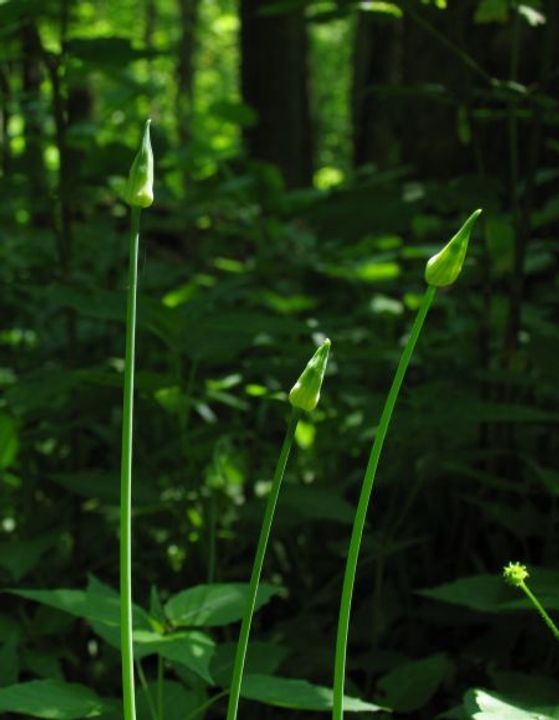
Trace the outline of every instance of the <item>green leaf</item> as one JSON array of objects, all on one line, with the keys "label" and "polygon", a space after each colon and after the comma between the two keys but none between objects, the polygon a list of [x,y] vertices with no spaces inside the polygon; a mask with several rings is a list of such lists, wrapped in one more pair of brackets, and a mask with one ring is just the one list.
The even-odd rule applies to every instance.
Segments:
[{"label": "green leaf", "polygon": [[298,523],[311,520],[322,521],[331,521],[346,524],[352,524],[354,516],[354,508],[337,492],[321,488],[295,484],[286,485],[282,491],[282,507],[286,507],[290,510],[283,515],[280,521],[283,524]]},{"label": "green leaf", "polygon": [[109,703],[98,696],[93,691],[82,685],[65,683],[57,680],[39,680],[13,685],[0,689],[0,711],[56,720],[71,720],[79,718],[95,717],[114,708]]},{"label": "green leaf", "polygon": [[213,683],[209,668],[215,647],[214,641],[207,635],[198,631],[174,633],[166,635],[145,631],[134,631],[134,642],[142,651],[144,655],[153,653],[157,653],[168,660],[183,665],[197,674],[209,683]]},{"label": "green leaf", "polygon": [[559,716],[557,709],[547,708],[523,707],[520,703],[511,701],[492,692],[487,692],[483,690],[476,689],[468,692],[465,697],[464,704],[468,717],[474,720],[556,720]]},{"label": "green leaf", "polygon": [[439,653],[416,661],[406,662],[382,677],[378,682],[378,688],[383,691],[387,705],[397,712],[413,712],[425,706],[435,693],[450,669],[450,664],[445,654]]},{"label": "green leaf", "polygon": [[[532,606],[529,601],[505,583],[499,571],[492,575],[484,574],[465,577],[443,585],[418,591],[420,595],[452,604],[466,607],[474,610],[488,612],[499,612],[515,610],[531,610]],[[538,568],[530,567],[530,573],[529,586],[535,593],[542,604],[549,610],[559,610],[559,572]]]},{"label": "green leaf", "polygon": [[106,36],[108,37],[96,37],[72,38],[67,43],[67,50],[74,57],[84,61],[93,63],[97,66],[112,65],[120,67],[136,60],[157,56],[156,52],[147,49],[139,50],[133,47],[129,39],[124,37]]},{"label": "green leaf", "polygon": [[18,637],[18,633],[14,632],[11,636],[0,648],[0,687],[8,686],[17,682],[19,673]]},{"label": "green leaf", "polygon": [[[40,590],[16,589],[6,591],[12,594],[55,608],[87,620],[112,625],[120,625],[120,603],[118,593],[91,576],[89,585],[86,591],[70,589]],[[150,627],[147,613],[142,609],[136,606],[134,610],[134,619],[135,625],[145,628]]]},{"label": "green leaf", "polygon": [[[258,642],[250,642],[245,663],[245,674],[249,675],[258,673],[273,674],[288,655],[288,649],[276,643]],[[237,646],[236,642],[221,644],[216,649],[211,664],[210,670],[212,676],[218,684],[225,688],[229,687],[232,674],[235,654]]]},{"label": "green leaf", "polygon": [[479,23],[489,23],[494,22],[503,23],[507,22],[509,14],[509,7],[508,0],[481,0],[475,13],[474,18],[474,22]]},{"label": "green leaf", "polygon": [[[162,687],[164,703],[164,714],[165,720],[184,720],[194,713],[203,701],[204,696],[200,697],[199,693],[188,691],[178,682],[168,681],[164,681]],[[137,720],[153,720],[147,700],[145,691],[137,691]],[[147,690],[153,699],[157,698],[158,684],[154,682],[147,685]]]},{"label": "green leaf", "polygon": [[[213,684],[214,681],[209,668],[215,649],[215,643],[209,636],[198,631],[182,632],[163,634],[149,630],[134,630],[133,636],[135,660],[140,660],[151,655],[157,654],[170,661],[180,664],[198,675],[208,683]],[[121,641],[119,627],[95,622],[92,627],[93,631],[112,647],[120,651]]]},{"label": "green leaf", "polygon": [[[210,627],[226,625],[241,620],[245,608],[248,591],[248,584],[229,584],[200,585],[181,592],[171,598],[165,605],[165,612],[170,622],[176,626]],[[280,592],[280,588],[267,584],[260,584],[256,604],[256,609],[260,608]]]},{"label": "green leaf", "polygon": [[5,413],[0,413],[0,469],[4,469],[12,465],[17,455],[19,447],[19,443],[16,422],[11,416]]},{"label": "green leaf", "polygon": [[544,14],[539,11],[535,8],[525,3],[517,5],[517,11],[521,17],[523,17],[529,25],[533,27],[537,27],[546,23],[546,18]]},{"label": "green leaf", "polygon": [[57,537],[51,534],[29,540],[20,540],[0,542],[0,566],[6,569],[17,583],[31,570],[35,567],[44,553],[55,544]]},{"label": "green leaf", "polygon": [[555,705],[559,697],[559,682],[548,677],[516,672],[493,672],[491,675],[495,689],[501,697],[505,697],[510,701],[518,702],[524,707],[531,706]]},{"label": "green leaf", "polygon": [[486,238],[491,260],[491,265],[492,269],[497,276],[503,276],[513,271],[514,263],[515,230],[511,221],[506,216],[489,215],[486,220]]},{"label": "green leaf", "polygon": [[35,676],[40,678],[51,679],[64,680],[64,676],[59,658],[56,653],[63,656],[64,652],[62,648],[54,646],[54,649],[50,651],[42,651],[26,649],[23,654],[23,658],[22,665]]},{"label": "green leaf", "polygon": [[[242,697],[274,706],[300,710],[319,711],[329,711],[332,707],[332,690],[322,686],[315,685],[303,680],[264,675],[245,675],[241,690]],[[357,699],[345,696],[344,707],[347,712],[380,712],[386,708]]]},{"label": "green leaf", "polygon": [[[82,471],[70,473],[57,473],[49,475],[49,479],[71,492],[83,497],[99,499],[103,503],[110,504],[118,506],[120,494],[119,479],[118,474],[105,473],[90,471]],[[158,489],[148,482],[149,478],[145,481],[140,472],[136,476],[139,481],[134,484],[134,505],[156,505],[160,499]]]},{"label": "green leaf", "polygon": [[388,2],[383,2],[379,0],[368,0],[359,2],[359,9],[364,12],[369,12],[385,14],[398,18],[402,18],[403,14],[402,10],[396,4]]},{"label": "green leaf", "polygon": [[252,127],[258,123],[258,116],[254,109],[248,105],[238,101],[224,100],[220,100],[211,105],[210,112],[221,120],[243,127]]}]

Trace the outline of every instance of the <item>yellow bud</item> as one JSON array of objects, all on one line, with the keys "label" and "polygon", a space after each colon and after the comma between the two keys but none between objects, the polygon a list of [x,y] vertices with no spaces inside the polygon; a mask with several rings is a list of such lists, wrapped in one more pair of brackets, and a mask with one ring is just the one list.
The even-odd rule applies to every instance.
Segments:
[{"label": "yellow bud", "polygon": [[299,378],[289,393],[289,398],[291,405],[295,408],[310,412],[315,409],[319,401],[321,388],[325,373],[331,343],[330,339],[326,339],[316,351]]},{"label": "yellow bud", "polygon": [[150,137],[150,125],[151,121],[149,118],[146,122],[140,147],[131,167],[125,193],[125,199],[129,205],[142,208],[147,208],[153,203],[154,197],[153,193],[154,163],[153,154]]},{"label": "yellow bud", "polygon": [[425,279],[428,284],[437,287],[443,287],[453,284],[460,274],[465,259],[471,233],[473,226],[483,210],[479,209],[472,213],[460,229],[441,251],[429,259],[425,271]]},{"label": "yellow bud", "polygon": [[503,576],[506,582],[516,587],[520,587],[529,576],[526,566],[519,563],[514,563],[510,562],[503,570]]}]

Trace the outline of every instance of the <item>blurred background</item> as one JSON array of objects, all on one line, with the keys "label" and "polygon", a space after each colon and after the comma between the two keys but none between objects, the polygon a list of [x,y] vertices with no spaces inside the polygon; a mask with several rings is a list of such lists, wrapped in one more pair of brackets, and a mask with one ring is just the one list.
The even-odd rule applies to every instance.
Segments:
[{"label": "blurred background", "polygon": [[[300,424],[266,564],[266,580],[285,589],[256,618],[254,637],[282,648],[275,673],[329,685],[345,552],[365,463],[391,377],[422,293],[424,263],[478,206],[485,210],[474,232],[466,268],[454,287],[437,293],[402,394],[379,472],[356,586],[347,691],[426,720],[461,704],[463,693],[474,684],[512,691],[515,671],[557,675],[559,657],[537,616],[503,611],[509,596],[498,578],[503,563],[516,559],[540,568],[548,609],[559,608],[558,540],[559,176],[559,8],[555,0],[336,0],[3,0],[0,4],[0,585],[21,588],[84,588],[90,574],[114,588],[118,585],[118,506],[128,211],[119,196],[147,116],[151,117],[156,166],[155,205],[142,214],[135,454],[134,595],[140,605],[201,583],[247,581],[266,495],[289,412],[286,395],[319,341],[329,335],[334,345],[320,407]],[[0,617],[0,686],[31,678],[57,677],[85,683],[105,696],[119,696],[118,654],[85,622],[19,597],[3,595]],[[298,717],[298,713],[251,702],[247,718]],[[180,678],[203,705],[215,690],[184,671]],[[417,591],[460,580],[465,582],[439,599]],[[420,692],[402,698],[398,688],[410,672]],[[235,641],[237,625],[214,630],[216,642]],[[219,701],[204,716],[223,716]],[[165,668],[169,681],[177,678],[171,662]]]}]

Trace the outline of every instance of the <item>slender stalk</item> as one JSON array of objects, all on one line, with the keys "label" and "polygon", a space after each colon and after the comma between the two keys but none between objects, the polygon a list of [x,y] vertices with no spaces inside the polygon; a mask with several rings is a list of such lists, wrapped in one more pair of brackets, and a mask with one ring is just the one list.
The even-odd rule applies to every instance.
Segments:
[{"label": "slender stalk", "polygon": [[348,553],[343,585],[337,635],[334,674],[333,703],[333,720],[342,720],[347,649],[352,598],[361,543],[371,494],[381,453],[401,386],[424,322],[436,293],[436,287],[430,285],[425,293],[400,360],[389,392],[387,396],[367,466],[354,522]]},{"label": "slender stalk", "polygon": [[257,546],[249,587],[247,602],[242,622],[235,658],[226,720],[236,720],[238,712],[242,679],[246,657],[249,637],[264,560],[275,510],[286,466],[292,446],[296,428],[301,415],[300,411],[294,407],[277,463],[275,471]]},{"label": "slender stalk", "polygon": [[556,640],[559,640],[559,630],[545,609],[541,604],[535,595],[531,591],[526,582],[530,575],[525,565],[517,562],[511,562],[503,568],[503,577],[506,582],[511,585],[522,590],[540,615],[547,627],[549,628]]},{"label": "slender stalk", "polygon": [[540,615],[546,625],[550,629],[556,640],[559,640],[559,630],[545,609],[523,580],[519,585],[520,588],[526,595]]},{"label": "slender stalk", "polygon": [[124,720],[135,720],[136,716],[135,708],[133,650],[131,550],[132,478],[133,410],[136,308],[140,212],[140,207],[131,207],[131,225],[129,245],[129,281],[127,305],[123,409],[121,478],[120,535],[120,607],[123,702]]},{"label": "slender stalk", "polygon": [[163,720],[164,716],[164,684],[163,686],[164,678],[164,661],[162,656],[158,654],[157,663],[157,702],[158,720]]},{"label": "slender stalk", "polygon": [[138,661],[136,661],[136,668],[139,679],[146,698],[146,700],[151,718],[151,720],[158,720],[153,701],[141,663]]},{"label": "slender stalk", "polygon": [[227,695],[227,689],[215,695],[208,700],[187,716],[184,720],[193,720],[204,712],[217,702]]},{"label": "slender stalk", "polygon": [[495,81],[476,60],[463,49],[441,32],[420,14],[416,12],[412,4],[409,0],[399,0],[399,4],[410,17],[415,22],[427,32],[451,53],[457,57],[460,61],[476,75],[492,87],[495,83]]}]

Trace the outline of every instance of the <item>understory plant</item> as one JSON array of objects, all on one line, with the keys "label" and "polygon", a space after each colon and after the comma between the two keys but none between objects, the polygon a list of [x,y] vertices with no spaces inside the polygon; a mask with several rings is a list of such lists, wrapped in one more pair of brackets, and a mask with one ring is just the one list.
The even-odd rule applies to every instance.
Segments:
[{"label": "understory plant", "polygon": [[526,566],[519,563],[511,562],[503,568],[503,576],[506,582],[522,591],[539,614],[546,625],[556,640],[559,640],[559,629],[528,585],[526,581],[530,576]]},{"label": "understory plant", "polygon": [[227,714],[227,720],[237,720],[243,673],[247,654],[250,633],[265,555],[282,482],[298,424],[302,414],[312,412],[317,406],[326,369],[331,342],[327,338],[316,351],[290,392],[289,399],[292,407],[291,416],[277,463],[268,499],[258,542],[250,580],[247,599],[236,650]]},{"label": "understory plant", "polygon": [[133,640],[131,551],[132,537],[132,470],[133,448],[133,417],[136,315],[140,221],[141,210],[153,204],[153,186],[154,164],[150,136],[150,120],[147,119],[140,147],[131,167],[124,197],[131,209],[129,247],[128,296],[127,301],[122,433],[121,469],[120,529],[120,615],[123,699],[123,710],[124,720],[136,720],[135,700]]},{"label": "understory plant", "polygon": [[351,606],[359,555],[370,499],[379,462],[394,410],[404,378],[427,315],[436,295],[437,288],[452,285],[460,274],[465,258],[472,229],[482,210],[475,210],[443,249],[428,261],[425,271],[425,279],[428,285],[418,309],[416,317],[406,342],[389,391],[386,399],[368,461],[357,507],[348,551],[343,583],[336,642],[334,673],[333,720],[342,720],[344,711],[344,688]]}]

